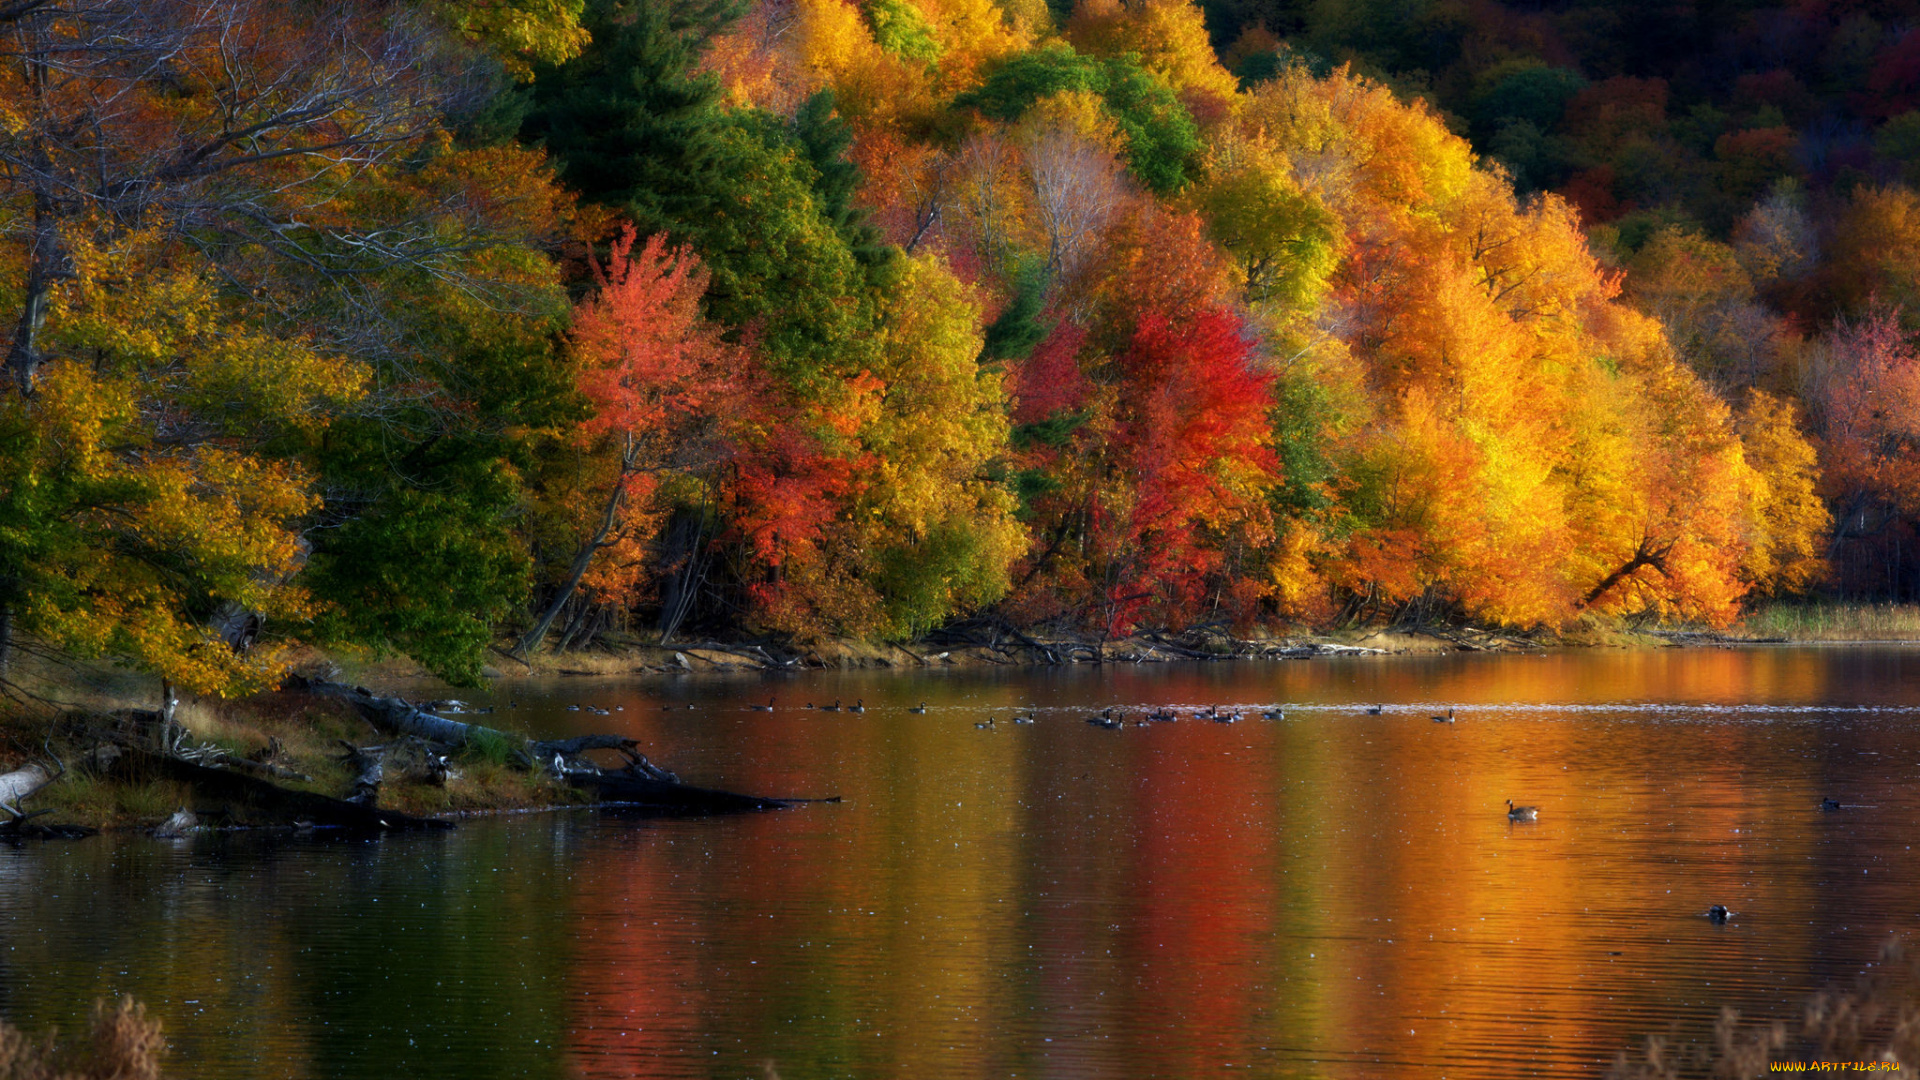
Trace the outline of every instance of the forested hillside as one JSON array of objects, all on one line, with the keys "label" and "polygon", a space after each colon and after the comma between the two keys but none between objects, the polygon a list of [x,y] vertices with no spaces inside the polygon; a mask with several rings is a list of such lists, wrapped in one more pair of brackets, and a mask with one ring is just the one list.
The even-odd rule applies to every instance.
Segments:
[{"label": "forested hillside", "polygon": [[291,644],[352,644],[409,655],[455,681],[476,679],[487,648],[581,647],[608,636],[734,633],[907,639],[961,618],[1100,634],[1207,623],[1266,629],[1419,619],[1531,628],[1642,616],[1723,626],[1753,599],[1823,590],[1909,599],[1917,581],[1920,283],[1920,40],[1896,10],[1723,5],[1628,20],[1611,5],[1114,0],[758,0],[30,0],[0,6],[0,306],[11,328],[0,407],[0,649],[116,656],[205,693],[233,693],[272,678]]}]

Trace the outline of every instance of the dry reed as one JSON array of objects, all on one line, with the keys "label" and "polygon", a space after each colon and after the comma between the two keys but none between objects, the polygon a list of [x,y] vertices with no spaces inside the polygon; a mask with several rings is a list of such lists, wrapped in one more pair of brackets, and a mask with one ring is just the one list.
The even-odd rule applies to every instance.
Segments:
[{"label": "dry reed", "polygon": [[1737,1080],[1774,1075],[1770,1062],[1866,1062],[1920,1064],[1920,952],[1897,940],[1884,948],[1880,960],[1847,988],[1819,993],[1806,1004],[1797,1041],[1789,1038],[1787,1025],[1778,1021],[1743,1025],[1737,1011],[1723,1009],[1708,1043],[1684,1043],[1671,1036],[1648,1036],[1637,1055],[1619,1055],[1607,1075],[1608,1080]]},{"label": "dry reed", "polygon": [[1773,602],[1758,608],[1743,619],[1737,629],[1751,636],[1784,638],[1796,642],[1907,641],[1920,640],[1920,606],[1826,601]]},{"label": "dry reed", "polygon": [[83,1043],[62,1045],[55,1031],[35,1040],[0,1020],[0,1080],[161,1080],[160,1059],[166,1050],[160,1022],[147,1016],[144,1006],[128,997],[113,1004],[97,1000],[92,1011],[90,1038]]}]

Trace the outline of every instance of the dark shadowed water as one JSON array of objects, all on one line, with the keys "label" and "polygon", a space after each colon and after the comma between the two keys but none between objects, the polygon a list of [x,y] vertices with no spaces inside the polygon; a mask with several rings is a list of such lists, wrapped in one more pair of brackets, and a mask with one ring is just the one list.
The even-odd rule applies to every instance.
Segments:
[{"label": "dark shadowed water", "polygon": [[[544,733],[619,729],[691,781],[768,794],[845,796],[844,803],[716,820],[644,820],[588,811],[470,821],[449,835],[365,840],[218,835],[171,842],[129,837],[0,849],[0,1016],[27,1028],[78,1027],[95,996],[133,992],[167,1022],[177,1072],[191,1077],[763,1077],[769,1062],[780,1078],[1592,1076],[1642,1033],[1701,1027],[1723,1006],[1790,1018],[1807,993],[1860,971],[1890,935],[1920,931],[1920,649],[1861,648],[1685,650],[794,677],[735,681],[567,681],[506,689],[494,718]],[[1285,719],[1098,730],[1084,716],[1105,706],[1285,706]],[[1537,824],[1509,823],[1507,797],[1542,808]],[[864,715],[802,709],[837,698],[866,701]],[[1701,915],[1716,902],[1738,913],[1722,927]],[[1428,720],[1452,704],[1457,725]]]}]

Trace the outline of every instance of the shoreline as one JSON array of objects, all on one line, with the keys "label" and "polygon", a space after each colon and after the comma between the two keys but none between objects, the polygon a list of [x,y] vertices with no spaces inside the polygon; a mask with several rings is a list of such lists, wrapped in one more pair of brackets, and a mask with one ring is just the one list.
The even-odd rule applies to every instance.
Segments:
[{"label": "shoreline", "polygon": [[[1275,662],[1321,658],[1679,648],[1920,646],[1918,638],[1798,637],[1683,630],[1596,631],[1541,639],[1458,627],[1402,633],[1379,632],[1241,639],[1213,630],[1102,641],[1017,637],[887,644],[827,640],[804,647],[765,643],[695,642],[657,647],[633,642],[615,650],[540,655],[527,662],[501,660],[486,671],[490,684],[549,679],[711,678],[853,670],[910,672],[1155,663]],[[88,746],[125,735],[150,702],[150,679],[96,666],[39,673],[63,697],[79,696],[60,710],[32,711],[16,706],[0,714],[0,774],[36,761],[73,762],[75,772],[43,787],[26,809],[36,820],[14,822],[14,834],[60,835],[61,828],[177,835],[176,815],[205,807],[189,785],[90,764]],[[179,719],[188,755],[220,755],[237,766],[256,761],[288,771],[287,791],[337,797],[354,789],[358,767],[339,750],[386,739],[350,709],[298,688],[295,679],[288,687],[229,701],[183,701]],[[467,748],[440,759],[457,767],[456,780],[390,773],[380,809],[447,823],[474,818],[612,806],[489,751]],[[448,699],[462,692],[407,661],[315,652],[297,666],[368,686],[407,684],[411,693]],[[293,821],[232,815],[231,808],[210,815],[224,824],[187,824],[191,831],[308,833]]]},{"label": "shoreline", "polygon": [[[1296,660],[1338,656],[1388,656],[1491,652],[1545,652],[1602,649],[1725,647],[1761,645],[1920,645],[1920,638],[1862,639],[1804,639],[1689,630],[1615,631],[1540,639],[1468,628],[1443,630],[1379,631],[1348,635],[1304,635],[1270,638],[1235,638],[1225,635],[1139,636],[1105,641],[1071,638],[985,643],[871,643],[837,639],[805,646],[786,647],[764,643],[695,642],[667,645],[626,643],[617,648],[538,655],[528,660],[505,657],[498,649],[484,672],[490,682],[535,678],[762,673],[843,670],[922,670],[944,668],[1028,667],[1249,660]],[[413,681],[433,678],[422,669],[404,662],[373,662],[358,668],[366,677]]]}]

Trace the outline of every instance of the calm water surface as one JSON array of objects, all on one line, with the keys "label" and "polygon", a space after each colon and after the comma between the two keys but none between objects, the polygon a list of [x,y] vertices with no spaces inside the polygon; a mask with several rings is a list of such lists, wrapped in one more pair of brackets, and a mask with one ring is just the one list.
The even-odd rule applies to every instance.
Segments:
[{"label": "calm water surface", "polygon": [[[1888,648],[1655,651],[793,677],[734,681],[568,681],[503,689],[496,716],[540,733],[623,730],[691,781],[768,794],[844,796],[844,803],[716,820],[647,820],[581,811],[466,822],[450,835],[362,840],[225,835],[170,842],[128,837],[0,849],[0,1016],[32,1029],[78,1026],[95,996],[133,992],[167,1022],[178,1072],[192,1077],[760,1077],[770,1062],[781,1078],[1590,1076],[1642,1033],[1702,1025],[1725,1003],[1753,1015],[1793,1015],[1806,993],[1855,974],[1891,934],[1920,931],[1920,649]],[[1285,705],[1286,720],[1099,730],[1082,721],[1104,706]],[[1538,824],[1509,823],[1505,798],[1541,806]],[[866,701],[865,715],[802,709],[837,698]],[[1739,913],[1726,927],[1701,917],[1716,902]],[[1451,728],[1427,719],[1451,704],[1461,717]]]}]

